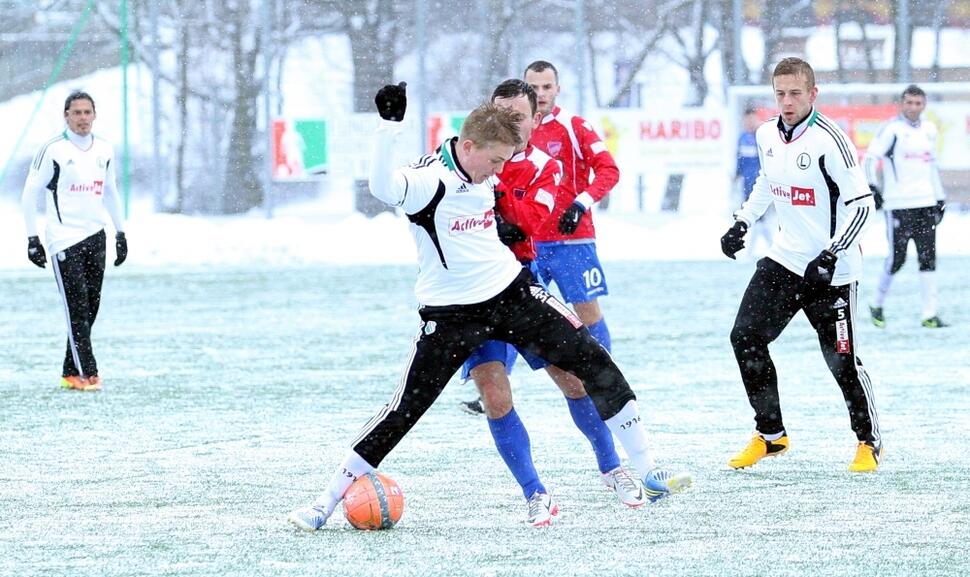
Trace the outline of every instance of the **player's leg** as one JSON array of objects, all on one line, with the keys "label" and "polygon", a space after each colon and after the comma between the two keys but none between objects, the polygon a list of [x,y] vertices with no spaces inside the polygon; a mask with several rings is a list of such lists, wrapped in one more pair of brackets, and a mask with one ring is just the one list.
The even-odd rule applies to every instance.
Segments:
[{"label": "player's leg", "polygon": [[591,333],[608,351],[612,351],[610,332],[597,298],[609,294],[607,282],[597,255],[595,243],[588,243],[553,245],[545,254],[550,273],[565,301],[571,305],[579,318],[588,328]]},{"label": "player's leg", "polygon": [[506,366],[514,361],[516,353],[512,346],[500,341],[487,341],[476,350],[465,364],[480,394],[488,425],[497,450],[513,476],[521,487],[524,497],[528,500],[536,493],[547,493],[535,468],[531,450],[531,442],[526,428],[513,407],[511,387]]},{"label": "player's leg", "polygon": [[422,324],[406,364],[407,370],[390,399],[375,416],[371,418],[353,442],[352,447],[332,476],[326,491],[308,506],[292,511],[288,518],[290,522],[302,529],[312,531],[318,529],[324,524],[355,479],[380,465],[384,458],[403,438],[439,396],[444,387],[473,349],[482,343],[487,330],[483,325],[476,306],[425,307],[420,310]]},{"label": "player's leg", "polygon": [[61,387],[79,390],[94,390],[88,378],[96,368],[90,341],[91,328],[89,314],[89,290],[85,268],[84,247],[85,241],[54,255],[51,261],[67,323],[68,335],[66,351],[62,374]]},{"label": "player's leg", "polygon": [[799,309],[797,297],[803,279],[769,258],[762,258],[742,298],[730,337],[731,342],[750,404],[755,414],[756,432],[747,446],[729,461],[730,468],[750,467],[764,457],[781,454],[787,450],[788,441],[783,423],[775,368],[767,346],[777,338]]},{"label": "player's leg", "polygon": [[870,315],[874,325],[881,328],[886,325],[883,307],[894,276],[902,267],[905,262],[908,242],[910,238],[908,211],[904,210],[890,211],[885,211],[887,236],[889,252],[884,262],[877,287],[875,298],[870,306]]},{"label": "player's leg", "polygon": [[499,327],[499,331],[521,350],[526,350],[577,376],[583,383],[601,418],[624,447],[634,467],[644,478],[646,496],[652,500],[681,489],[690,484],[690,476],[686,474],[672,475],[659,469],[650,454],[634,393],[607,351],[596,342],[572,311],[536,284],[521,286],[519,298],[510,298],[499,312],[505,320]]},{"label": "player's leg", "polygon": [[[506,380],[511,371],[517,356],[515,348],[499,341],[487,341],[472,353],[462,366],[460,380],[464,383],[470,380],[474,381],[479,395],[473,400],[460,402],[460,407],[464,412],[475,415],[481,415],[486,413],[484,401],[482,397],[479,379],[493,380],[499,378],[491,376],[492,371],[503,371]],[[496,398],[493,405],[503,415],[507,410],[502,411],[501,399]],[[511,392],[509,387],[508,407],[511,407]],[[478,371],[477,379],[473,371],[479,367],[484,367]],[[498,390],[489,388],[489,391]]]},{"label": "player's leg", "polygon": [[804,308],[806,315],[818,334],[819,344],[828,367],[842,391],[849,412],[851,427],[856,434],[860,445],[850,470],[857,471],[868,471],[876,469],[882,446],[871,380],[857,355],[855,335],[857,284],[828,288],[807,303]]},{"label": "player's leg", "polygon": [[916,217],[918,221],[914,229],[913,237],[916,248],[919,267],[919,275],[922,303],[922,326],[929,328],[941,328],[947,326],[938,316],[938,291],[936,271],[936,207],[931,207],[917,209]]},{"label": "player's leg", "polygon": [[[92,331],[99,311],[105,270],[106,248],[106,236],[103,229],[99,232],[85,241],[84,264],[84,272],[86,276],[86,284],[88,288],[88,313],[90,327]],[[98,370],[96,360],[93,353],[93,343],[91,358],[93,364],[86,373],[92,387],[99,388],[103,385]]]}]

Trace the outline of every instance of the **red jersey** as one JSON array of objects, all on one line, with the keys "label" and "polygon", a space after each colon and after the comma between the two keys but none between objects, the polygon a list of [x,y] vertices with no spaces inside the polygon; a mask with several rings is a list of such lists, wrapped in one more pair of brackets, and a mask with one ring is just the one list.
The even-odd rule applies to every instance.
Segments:
[{"label": "red jersey", "polygon": [[[559,161],[563,168],[563,178],[557,195],[552,217],[547,220],[536,235],[535,241],[555,241],[596,238],[591,213],[582,217],[575,233],[571,235],[563,235],[558,230],[558,222],[565,209],[577,199],[589,210],[592,204],[602,199],[619,181],[619,171],[615,161],[598,135],[587,121],[562,110],[558,106],[545,116],[533,132],[529,142]],[[590,181],[591,171],[595,178]]]},{"label": "red jersey", "polygon": [[499,182],[496,187],[496,210],[505,221],[517,225],[528,237],[525,241],[517,242],[510,247],[519,261],[534,260],[536,256],[532,238],[551,216],[561,176],[561,167],[549,155],[529,144],[526,149],[515,154],[505,165],[502,171],[497,176]]}]

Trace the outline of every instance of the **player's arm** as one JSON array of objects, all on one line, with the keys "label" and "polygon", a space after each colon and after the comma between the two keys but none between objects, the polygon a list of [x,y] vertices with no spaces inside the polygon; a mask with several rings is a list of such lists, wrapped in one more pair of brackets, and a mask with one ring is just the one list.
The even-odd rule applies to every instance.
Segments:
[{"label": "player's arm", "polygon": [[759,141],[757,146],[758,150],[760,165],[761,167],[757,176],[751,193],[748,198],[734,215],[736,221],[742,222],[747,229],[764,215],[773,202],[773,199],[764,169],[765,164],[762,147]]},{"label": "player's arm", "polygon": [[21,203],[27,236],[31,237],[38,236],[37,219],[37,203],[44,195],[54,176],[54,162],[47,153],[49,147],[44,146],[36,155],[30,166],[21,197]]},{"label": "player's arm", "polygon": [[393,206],[403,206],[407,198],[409,190],[407,178],[399,170],[395,170],[393,163],[397,139],[401,131],[401,123],[381,120],[374,137],[369,170],[369,188],[372,195],[386,204]]},{"label": "player's arm", "polygon": [[46,253],[38,235],[37,222],[37,207],[38,201],[45,193],[47,187],[54,177],[53,160],[46,156],[47,149],[45,145],[37,154],[31,164],[21,197],[21,205],[25,223],[25,228],[28,239],[28,259],[38,267],[45,268],[46,264]]},{"label": "player's arm", "polygon": [[561,177],[561,167],[556,160],[549,158],[529,187],[519,207],[520,217],[520,222],[515,223],[524,231],[527,236],[532,237],[552,215]]},{"label": "player's arm", "polygon": [[878,188],[879,178],[879,168],[882,160],[886,155],[895,140],[895,131],[892,127],[891,122],[883,126],[879,132],[870,143],[863,158],[864,173],[867,180],[868,188],[873,193],[876,209],[881,208],[882,204],[882,191]]},{"label": "player's arm", "polygon": [[112,156],[108,159],[103,195],[105,208],[117,233],[124,233],[125,227],[121,200],[119,190],[118,192],[114,158],[112,152]]},{"label": "player's arm", "polygon": [[[849,216],[836,231],[826,249],[837,257],[849,250],[857,247],[867,226],[872,222],[871,216],[875,208],[874,196],[869,187],[861,167],[854,163],[850,167],[845,163],[843,155],[838,151],[832,150],[826,156],[826,168],[831,178],[839,188],[841,200],[849,210]],[[856,152],[854,146],[849,141],[849,151],[854,159]]]},{"label": "player's arm", "polygon": [[596,202],[598,202],[610,192],[619,181],[619,170],[614,158],[593,128],[587,121],[575,117],[573,126],[582,155],[593,172],[593,180],[590,184],[575,182],[577,195],[574,201],[580,204],[587,210]]}]

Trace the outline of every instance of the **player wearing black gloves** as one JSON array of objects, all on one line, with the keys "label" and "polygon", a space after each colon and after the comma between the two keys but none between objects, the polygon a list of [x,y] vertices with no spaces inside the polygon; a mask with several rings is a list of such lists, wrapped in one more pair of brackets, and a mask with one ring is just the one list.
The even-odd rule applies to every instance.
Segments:
[{"label": "player wearing black gloves", "polygon": [[855,337],[857,282],[861,274],[862,259],[859,241],[874,209],[873,198],[857,160],[854,146],[837,124],[816,111],[813,105],[817,91],[811,66],[798,58],[785,58],[774,69],[773,85],[781,116],[759,127],[755,136],[762,168],[750,197],[735,215],[736,221],[721,239],[722,251],[731,259],[744,245],[744,233],[773,205],[781,225],[765,258],[761,259],[742,299],[731,334],[731,341],[749,400],[755,414],[756,432],[747,446],[728,462],[735,469],[752,466],[764,457],[779,455],[788,450],[789,440],[783,423],[776,372],[768,348],[798,312],[803,311],[816,331],[826,364],[840,387],[849,410],[850,422],[859,442],[849,470],[857,472],[877,470],[882,445],[870,381],[857,354]]},{"label": "player wearing black gloves", "polygon": [[[936,230],[943,218],[945,207],[945,196],[936,160],[937,128],[934,123],[922,121],[920,117],[926,105],[926,93],[917,86],[911,85],[903,91],[900,104],[900,114],[882,127],[867,149],[865,164],[871,188],[877,193],[877,207],[884,208],[890,251],[881,273],[876,295],[870,307],[872,322],[880,328],[886,325],[883,307],[893,279],[906,260],[908,244],[911,238],[916,247],[922,303],[922,327],[939,328],[948,326],[939,318],[937,310],[936,247]],[[881,162],[882,191],[873,184],[880,181],[878,168]]]},{"label": "player wearing black gloves", "polygon": [[[93,99],[86,93],[74,92],[67,99],[63,108],[67,129],[43,146],[33,161],[23,190],[22,203],[28,239],[27,258],[38,267],[46,268],[48,250],[52,267],[67,315],[68,336],[61,383],[62,388],[87,391],[101,390],[102,384],[91,343],[91,331],[99,310],[106,257],[106,237],[102,213],[106,209],[116,230],[114,266],[119,266],[126,260],[128,250],[119,196],[117,191],[112,146],[90,132],[96,116]],[[37,233],[37,204],[40,197],[46,195],[46,252]]]}]

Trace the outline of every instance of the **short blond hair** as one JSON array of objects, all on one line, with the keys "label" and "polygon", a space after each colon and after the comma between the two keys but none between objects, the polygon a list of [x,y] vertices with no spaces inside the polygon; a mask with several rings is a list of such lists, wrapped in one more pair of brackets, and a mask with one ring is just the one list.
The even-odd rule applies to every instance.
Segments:
[{"label": "short blond hair", "polygon": [[776,77],[785,75],[804,76],[808,81],[808,89],[812,88],[816,85],[814,71],[811,65],[803,59],[795,57],[788,57],[781,60],[776,66],[773,72],[772,79]]},{"label": "short blond hair", "polygon": [[476,108],[467,116],[461,129],[460,140],[469,140],[480,146],[486,146],[496,143],[511,146],[517,149],[523,144],[519,131],[519,125],[524,119],[523,114],[491,103],[485,103]]}]

